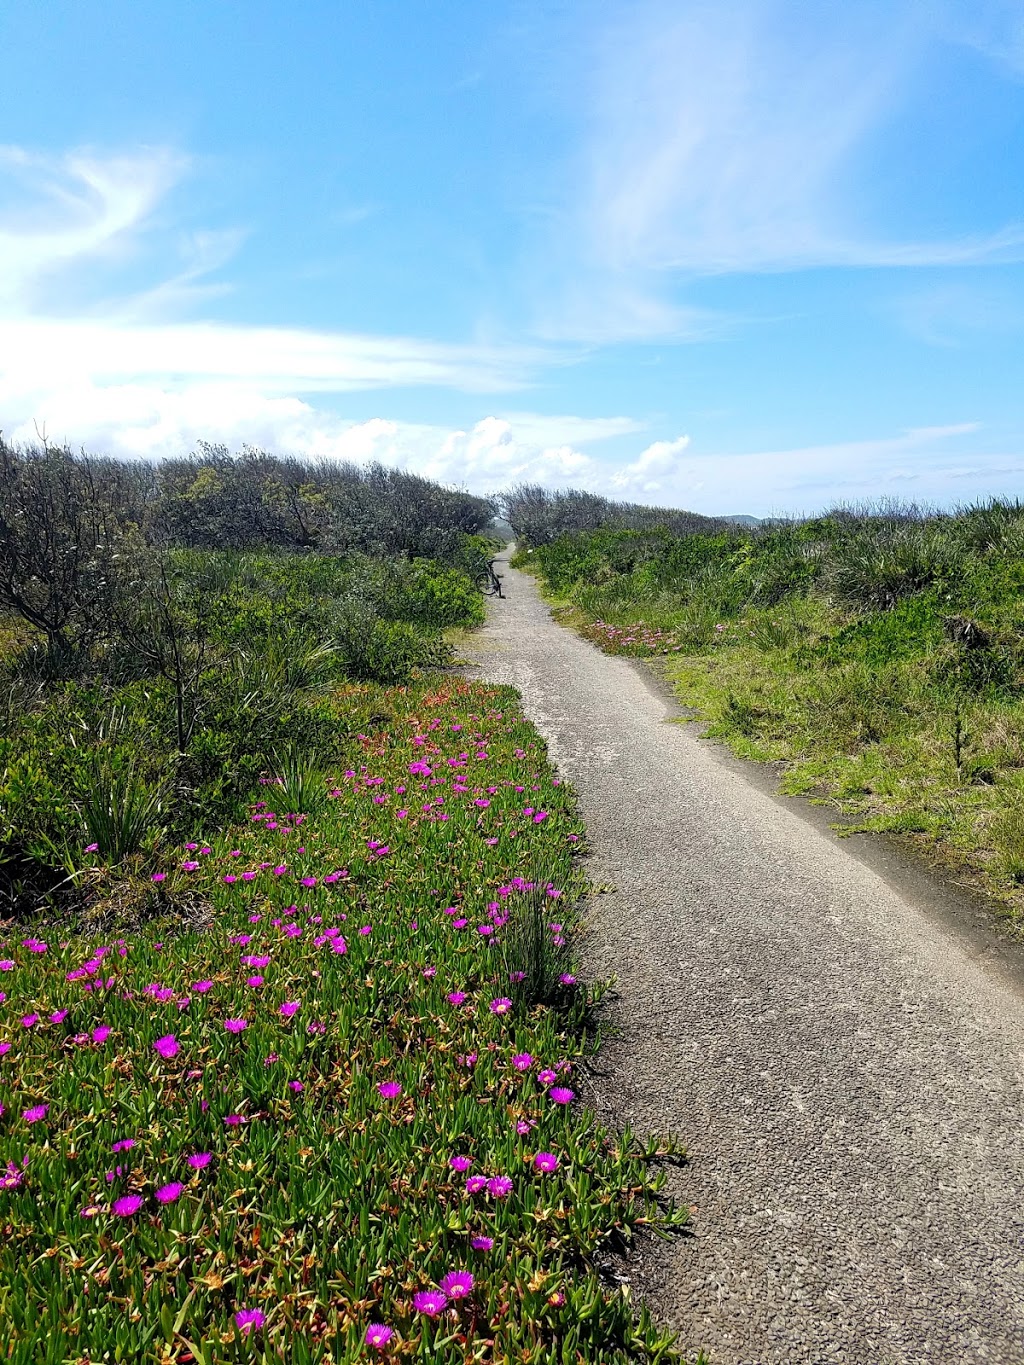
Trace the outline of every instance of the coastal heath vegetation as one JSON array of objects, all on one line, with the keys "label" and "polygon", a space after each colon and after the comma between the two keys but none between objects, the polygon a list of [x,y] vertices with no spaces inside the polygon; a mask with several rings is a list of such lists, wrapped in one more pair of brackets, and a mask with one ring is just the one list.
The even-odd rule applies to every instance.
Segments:
[{"label": "coastal heath vegetation", "polygon": [[709,734],[751,760],[783,762],[782,789],[833,805],[844,829],[886,831],[907,837],[1000,901],[1018,927],[1024,911],[1024,505],[992,500],[946,512],[897,503],[834,508],[819,517],[678,533],[668,528],[574,530],[538,544],[520,541],[519,562],[537,571],[564,618],[608,652],[651,658]]},{"label": "coastal heath vegetation", "polygon": [[598,1267],[637,1232],[682,1230],[688,1213],[663,1197],[663,1163],[682,1154],[676,1142],[607,1131],[580,1097],[602,987],[580,980],[575,955],[584,835],[571,791],[560,782],[514,691],[466,681],[454,671],[448,635],[483,619],[474,579],[489,554],[490,503],[391,471],[308,467],[249,450],[234,458],[216,447],[155,467],[0,446],[0,1341],[14,1365],[99,1361],[186,1365],[279,1361],[330,1365],[359,1360],[649,1362],[679,1360],[670,1336]]}]

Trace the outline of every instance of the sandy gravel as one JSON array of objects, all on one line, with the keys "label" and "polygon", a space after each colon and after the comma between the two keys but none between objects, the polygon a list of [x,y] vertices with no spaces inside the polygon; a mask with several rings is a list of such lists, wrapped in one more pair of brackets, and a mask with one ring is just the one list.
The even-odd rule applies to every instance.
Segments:
[{"label": "sandy gravel", "polygon": [[591,874],[618,891],[593,898],[588,967],[617,976],[619,1037],[605,1046],[589,1096],[606,1116],[644,1130],[673,1131],[689,1145],[690,1165],[673,1176],[673,1189],[692,1207],[694,1236],[639,1253],[625,1271],[693,1354],[704,1346],[715,1365],[845,1362],[860,1365],[918,1365],[922,1362],[1024,1363],[1024,996],[973,947],[856,858],[844,845],[768,795],[681,724],[666,723],[670,709],[630,662],[610,658],[552,622],[530,578],[505,570],[509,600],[493,602],[488,624],[470,647],[484,677],[517,685],[563,772],[579,791],[592,846]]}]

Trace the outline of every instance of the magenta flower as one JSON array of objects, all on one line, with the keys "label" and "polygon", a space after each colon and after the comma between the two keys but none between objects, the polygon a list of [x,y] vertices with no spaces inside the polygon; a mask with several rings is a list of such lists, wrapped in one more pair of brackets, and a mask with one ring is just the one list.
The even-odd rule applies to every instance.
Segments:
[{"label": "magenta flower", "polygon": [[300,1093],[304,1090],[304,1086],[302,1082],[298,1080],[293,1080],[288,1082],[289,1089],[296,1093]]},{"label": "magenta flower", "polygon": [[41,1104],[29,1108],[24,1111],[22,1116],[25,1122],[30,1123],[34,1123],[40,1121],[46,1117],[49,1108],[49,1104]]},{"label": "magenta flower", "polygon": [[557,1073],[550,1069],[545,1069],[540,1072],[537,1078],[539,1083],[543,1085],[551,1085],[557,1078]]},{"label": "magenta flower", "polygon": [[289,1018],[295,1015],[301,1007],[301,1003],[298,999],[294,1001],[285,1001],[279,1008],[279,1013],[284,1017]]},{"label": "magenta flower", "polygon": [[84,852],[93,852],[97,851],[99,846],[98,843],[93,843],[84,847]]},{"label": "magenta flower", "polygon": [[551,1100],[555,1103],[561,1105],[566,1105],[572,1102],[575,1097],[575,1092],[568,1088],[560,1087],[552,1087],[548,1093]]},{"label": "magenta flower", "polygon": [[105,1025],[100,1025],[93,1030],[92,1035],[93,1041],[102,1045],[107,1039],[112,1031],[110,1027]]},{"label": "magenta flower", "polygon": [[152,882],[157,883],[161,882],[166,879],[166,872],[158,872],[153,874],[151,878]]},{"label": "magenta flower", "polygon": [[455,1006],[461,1005],[467,998],[465,993],[456,991],[448,994],[447,998],[450,1003]]},{"label": "magenta flower", "polygon": [[577,984],[577,978],[571,974],[566,973],[559,976],[561,977],[559,979],[562,985],[571,986]]},{"label": "magenta flower", "polygon": [[258,1308],[238,1310],[235,1314],[235,1321],[239,1330],[243,1335],[247,1335],[254,1329],[258,1331],[265,1323],[265,1314]]},{"label": "magenta flower", "polygon": [[340,955],[347,953],[347,944],[345,938],[340,936],[331,936],[331,947],[333,952]]},{"label": "magenta flower", "polygon": [[511,1059],[513,1067],[519,1071],[527,1071],[533,1066],[533,1060],[532,1055],[528,1053],[522,1053],[518,1054],[514,1054]]},{"label": "magenta flower", "polygon": [[159,1188],[155,1192],[155,1197],[161,1204],[169,1204],[174,1202],[179,1198],[185,1186],[180,1182],[171,1182]]},{"label": "magenta flower", "polygon": [[371,1322],[366,1329],[365,1338],[366,1344],[378,1350],[385,1350],[393,1335],[393,1330],[385,1325]]},{"label": "magenta flower", "polygon": [[198,1170],[203,1169],[209,1165],[212,1159],[212,1154],[207,1152],[190,1154],[187,1159],[187,1164],[192,1168]]},{"label": "magenta flower", "polygon": [[503,1015],[509,1012],[512,1008],[512,1000],[503,997],[492,1000],[489,1007],[491,1012],[497,1015]]},{"label": "magenta flower", "polygon": [[400,1084],[396,1082],[384,1082],[379,1084],[377,1088],[381,1096],[386,1099],[392,1099],[401,1094],[402,1088]]},{"label": "magenta flower", "polygon": [[144,1201],[142,1197],[137,1195],[128,1195],[118,1198],[111,1206],[111,1212],[120,1217],[129,1217],[135,1214],[142,1208]]},{"label": "magenta flower", "polygon": [[208,980],[193,983],[192,990],[201,994],[207,993],[213,987],[213,982]]},{"label": "magenta flower", "polygon": [[465,1186],[466,1193],[472,1195],[480,1192],[487,1188],[488,1182],[486,1177],[482,1175],[475,1175],[467,1178]]},{"label": "magenta flower", "polygon": [[554,1154],[546,1152],[539,1152],[534,1159],[534,1165],[541,1173],[551,1173],[557,1170],[559,1165],[559,1158]]},{"label": "magenta flower", "polygon": [[117,1153],[132,1149],[136,1144],[134,1139],[128,1138],[116,1141],[112,1144],[111,1151]]},{"label": "magenta flower", "polygon": [[224,1125],[233,1127],[244,1124],[245,1120],[244,1116],[236,1114],[231,1114],[224,1117]]},{"label": "magenta flower", "polygon": [[179,1052],[180,1048],[175,1036],[171,1034],[160,1037],[156,1040],[153,1045],[154,1050],[164,1059],[171,1059]]},{"label": "magenta flower", "polygon": [[443,1292],[431,1291],[422,1291],[414,1295],[413,1304],[416,1311],[431,1317],[439,1316],[447,1306],[447,1299]]},{"label": "magenta flower", "polygon": [[465,1156],[459,1155],[454,1155],[449,1159],[449,1164],[452,1169],[457,1172],[463,1172],[469,1169],[473,1164],[471,1159]]},{"label": "magenta flower", "polygon": [[21,1022],[24,1028],[31,1028],[39,1021],[39,1015],[36,1013],[31,1013],[22,1017]]},{"label": "magenta flower", "polygon": [[493,1247],[494,1243],[493,1238],[486,1236],[477,1236],[471,1239],[471,1246],[474,1250],[483,1251],[490,1251]]},{"label": "magenta flower", "polygon": [[257,974],[247,977],[245,985],[252,987],[261,987],[264,983],[264,976]]},{"label": "magenta flower", "polygon": [[58,1024],[63,1022],[66,1018],[68,1014],[68,1010],[67,1009],[55,1011],[49,1016],[51,1022]]},{"label": "magenta flower", "polygon": [[237,1034],[248,1028],[248,1021],[243,1018],[233,1018],[224,1020],[224,1026],[225,1030],[231,1033]]},{"label": "magenta flower", "polygon": [[498,1176],[490,1179],[487,1183],[487,1189],[489,1194],[495,1198],[506,1198],[511,1192],[513,1187],[513,1183],[512,1179],[506,1176]]},{"label": "magenta flower", "polygon": [[456,1300],[466,1296],[472,1291],[474,1278],[471,1273],[462,1271],[448,1273],[439,1283],[439,1288],[449,1299]]}]

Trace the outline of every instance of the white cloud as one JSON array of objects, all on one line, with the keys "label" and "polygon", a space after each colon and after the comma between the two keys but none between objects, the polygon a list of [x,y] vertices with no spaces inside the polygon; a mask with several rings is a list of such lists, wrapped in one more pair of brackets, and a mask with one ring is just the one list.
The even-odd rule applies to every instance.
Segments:
[{"label": "white cloud", "polygon": [[[729,323],[674,301],[671,285],[702,275],[796,270],[824,266],[944,266],[1024,260],[1024,222],[999,223],[970,236],[909,241],[886,232],[887,209],[863,182],[863,155],[907,97],[920,62],[952,25],[916,1],[808,6],[804,0],[733,0],[725,5],[692,0],[647,0],[605,7],[596,37],[579,45],[585,63],[577,73],[581,149],[568,159],[561,212],[551,215],[537,290],[543,334],[591,341],[703,337]],[[1007,53],[1023,50],[1019,0],[976,0],[985,12],[1014,9],[1019,19],[974,23],[978,41],[999,42]]]},{"label": "white cloud", "polygon": [[138,234],[157,204],[188,169],[189,160],[168,148],[142,148],[130,153],[103,155],[83,149],[58,157],[36,155],[16,146],[0,147],[0,174],[6,178],[8,195],[14,192],[14,202],[0,216],[0,304],[6,311],[25,311],[35,302],[40,291],[56,273],[74,263],[126,249],[133,234]]},{"label": "white cloud", "polygon": [[870,500],[887,495],[947,504],[973,494],[1017,496],[1024,467],[1024,456],[1004,452],[965,447],[964,438],[979,436],[981,424],[971,422],[914,428],[894,436],[789,449],[729,454],[706,452],[688,447],[674,460],[669,478],[662,479],[660,501],[709,513],[793,514],[819,511],[833,502]]}]

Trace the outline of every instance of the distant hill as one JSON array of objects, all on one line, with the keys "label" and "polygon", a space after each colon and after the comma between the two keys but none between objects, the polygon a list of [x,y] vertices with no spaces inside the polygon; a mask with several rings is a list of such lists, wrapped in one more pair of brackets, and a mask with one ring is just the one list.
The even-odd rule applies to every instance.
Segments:
[{"label": "distant hill", "polygon": [[762,519],[748,514],[735,514],[733,515],[723,515],[718,519],[728,522],[748,526],[758,526],[762,524]]}]

